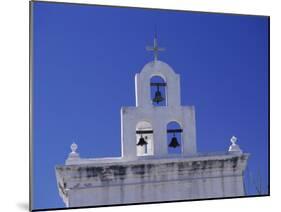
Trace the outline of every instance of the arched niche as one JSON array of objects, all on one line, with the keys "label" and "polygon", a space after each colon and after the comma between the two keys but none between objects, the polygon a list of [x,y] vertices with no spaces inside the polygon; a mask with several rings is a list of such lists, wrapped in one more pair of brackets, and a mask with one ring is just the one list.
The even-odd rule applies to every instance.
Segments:
[{"label": "arched niche", "polygon": [[151,92],[150,85],[150,81],[153,76],[159,76],[163,78],[167,84],[165,88],[165,92],[166,100],[165,102],[166,106],[173,107],[180,106],[180,76],[174,72],[174,71],[168,64],[158,60],[147,63],[142,69],[141,72],[135,75],[136,107],[150,107],[154,105],[152,105],[151,96],[155,94],[154,92]]},{"label": "arched niche", "polygon": [[144,156],[153,155],[153,129],[151,123],[146,121],[141,121],[137,123],[136,128],[136,148],[137,156]]},{"label": "arched niche", "polygon": [[182,154],[183,151],[182,132],[183,131],[181,126],[178,122],[174,121],[172,121],[167,124],[167,138],[168,154]]},{"label": "arched niche", "polygon": [[167,93],[166,89],[167,85],[166,81],[160,76],[156,75],[150,78],[150,96],[151,102],[153,105],[154,106],[167,106]]}]

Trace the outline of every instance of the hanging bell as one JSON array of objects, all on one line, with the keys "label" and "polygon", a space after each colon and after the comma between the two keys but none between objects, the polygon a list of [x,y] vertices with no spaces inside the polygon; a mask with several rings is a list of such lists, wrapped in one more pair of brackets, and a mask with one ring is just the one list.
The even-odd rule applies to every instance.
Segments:
[{"label": "hanging bell", "polygon": [[156,92],[155,93],[155,97],[153,98],[153,102],[156,102],[158,105],[158,103],[163,101],[164,99],[162,96],[160,90],[159,92],[159,87],[158,87]]},{"label": "hanging bell", "polygon": [[137,142],[137,146],[140,146],[147,145],[147,143],[143,137],[142,138],[142,134],[141,136],[138,143]]},{"label": "hanging bell", "polygon": [[169,147],[175,148],[179,146],[181,145],[179,144],[176,137],[174,136],[173,136],[169,145]]}]

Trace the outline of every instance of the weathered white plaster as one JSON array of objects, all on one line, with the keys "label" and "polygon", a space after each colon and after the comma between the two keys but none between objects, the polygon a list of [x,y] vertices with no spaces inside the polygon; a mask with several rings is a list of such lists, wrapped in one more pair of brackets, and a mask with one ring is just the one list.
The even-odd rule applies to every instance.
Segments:
[{"label": "weathered white plaster", "polygon": [[191,199],[244,196],[243,179],[243,172],[247,163],[248,154],[244,154],[236,155],[224,153],[219,155],[191,157],[174,158],[127,161],[117,160],[109,162],[105,160],[101,163],[91,163],[72,165],[56,166],[56,172],[59,192],[67,207],[73,207],[95,205],[101,205],[131,203],[165,201]]}]

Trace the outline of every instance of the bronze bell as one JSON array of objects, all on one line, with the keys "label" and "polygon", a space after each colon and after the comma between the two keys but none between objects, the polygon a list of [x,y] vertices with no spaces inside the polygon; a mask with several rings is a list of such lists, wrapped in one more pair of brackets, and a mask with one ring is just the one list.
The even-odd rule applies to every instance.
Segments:
[{"label": "bronze bell", "polygon": [[147,145],[147,143],[143,137],[142,138],[142,134],[141,136],[138,143],[137,142],[137,146],[140,146]]},{"label": "bronze bell", "polygon": [[158,103],[163,101],[164,100],[164,96],[163,98],[159,89],[159,87],[157,87],[157,91],[155,93],[155,97],[153,98],[153,102],[156,102],[158,105]]},{"label": "bronze bell", "polygon": [[176,137],[174,136],[173,136],[169,145],[169,147],[171,147],[175,148],[181,145],[179,144]]}]

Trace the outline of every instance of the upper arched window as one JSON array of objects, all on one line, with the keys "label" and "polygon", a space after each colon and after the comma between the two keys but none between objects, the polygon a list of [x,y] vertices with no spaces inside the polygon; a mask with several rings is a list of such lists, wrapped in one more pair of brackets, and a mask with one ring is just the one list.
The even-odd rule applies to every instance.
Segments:
[{"label": "upper arched window", "polygon": [[167,137],[168,153],[170,154],[174,154],[172,153],[178,154],[182,153],[182,136],[181,134],[183,130],[182,130],[180,125],[177,122],[173,121],[174,122],[169,122],[167,125]]},{"label": "upper arched window", "polygon": [[150,92],[152,104],[155,106],[166,106],[167,99],[166,94],[166,85],[167,85],[165,81],[162,77],[158,76],[155,76],[151,78],[150,83],[150,88],[151,86]]},{"label": "upper arched window", "polygon": [[152,126],[149,122],[145,121],[139,121],[136,127],[136,140],[137,156],[140,156],[153,155],[153,130]]}]

